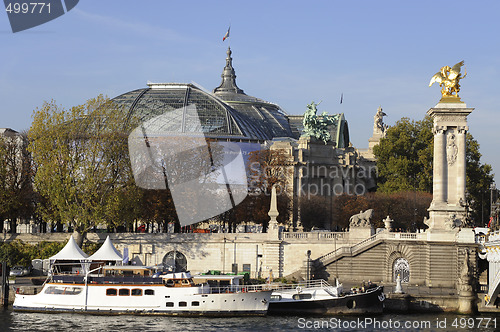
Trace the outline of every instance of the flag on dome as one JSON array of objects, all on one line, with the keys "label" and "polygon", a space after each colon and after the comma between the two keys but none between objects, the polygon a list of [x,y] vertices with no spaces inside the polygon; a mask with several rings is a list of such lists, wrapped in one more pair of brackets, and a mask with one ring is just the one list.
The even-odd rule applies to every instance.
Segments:
[{"label": "flag on dome", "polygon": [[230,25],[229,27],[224,37],[223,36],[223,41],[225,41],[228,37],[229,39],[230,31]]}]

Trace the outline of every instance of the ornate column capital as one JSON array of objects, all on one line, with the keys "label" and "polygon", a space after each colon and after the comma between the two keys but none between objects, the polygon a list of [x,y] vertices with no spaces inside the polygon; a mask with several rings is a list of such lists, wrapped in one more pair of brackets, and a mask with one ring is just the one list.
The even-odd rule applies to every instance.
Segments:
[{"label": "ornate column capital", "polygon": [[469,126],[457,126],[457,130],[458,134],[466,134],[469,128],[467,127]]},{"label": "ornate column capital", "polygon": [[444,134],[447,129],[447,126],[434,126],[433,129],[433,134],[435,135],[440,134]]}]

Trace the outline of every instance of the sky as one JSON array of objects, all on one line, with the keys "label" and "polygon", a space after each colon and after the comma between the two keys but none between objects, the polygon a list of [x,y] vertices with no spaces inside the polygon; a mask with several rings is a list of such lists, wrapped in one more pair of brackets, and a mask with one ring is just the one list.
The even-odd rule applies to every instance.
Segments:
[{"label": "sky", "polygon": [[[81,0],[76,7],[59,18],[29,30],[12,33],[6,12],[0,15],[0,115],[0,127],[21,131],[30,128],[32,112],[46,101],[54,100],[64,107],[79,105],[101,93],[111,98],[132,90],[147,87],[147,82],[195,82],[210,91],[220,84],[227,48],[230,43],[238,86],[248,94],[278,104],[289,114],[303,114],[311,101],[320,102],[319,112],[343,113],[348,121],[351,141],[356,148],[368,148],[368,139],[372,136],[373,117],[380,105],[388,116],[384,121],[390,126],[403,117],[421,121],[429,109],[436,105],[441,97],[440,88],[436,85],[428,87],[430,79],[443,66],[465,61],[467,77],[461,81],[460,98],[470,107],[475,109],[468,117],[470,132],[479,143],[483,163],[491,164],[500,185],[500,157],[497,146],[500,136],[500,119],[495,99],[499,96],[497,75],[500,71],[500,1],[359,1],[316,0],[306,1],[237,1],[105,0]],[[230,25],[230,40],[221,41]]]}]

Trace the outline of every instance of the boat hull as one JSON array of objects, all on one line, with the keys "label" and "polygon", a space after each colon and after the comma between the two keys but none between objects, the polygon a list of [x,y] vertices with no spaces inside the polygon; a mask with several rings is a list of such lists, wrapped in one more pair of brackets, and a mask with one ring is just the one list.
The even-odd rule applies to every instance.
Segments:
[{"label": "boat hull", "polygon": [[[65,312],[108,315],[158,315],[181,316],[261,316],[266,314],[269,304],[271,291],[246,291],[213,293],[209,290],[198,287],[188,287],[170,288],[163,285],[88,285],[47,283],[39,294],[33,295],[17,294],[13,305],[14,311],[60,313]],[[110,296],[110,289],[115,290],[114,295]]]},{"label": "boat hull", "polygon": [[294,300],[276,301],[271,301],[269,305],[268,314],[318,315],[349,314],[377,314],[383,312],[383,302],[385,298],[383,291],[383,287],[377,287],[364,293],[354,294],[327,299]]}]

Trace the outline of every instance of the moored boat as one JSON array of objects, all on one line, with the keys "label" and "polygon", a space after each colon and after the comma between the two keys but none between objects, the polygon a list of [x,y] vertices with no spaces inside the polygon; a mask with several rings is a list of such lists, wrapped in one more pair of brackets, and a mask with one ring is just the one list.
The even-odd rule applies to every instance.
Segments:
[{"label": "moored boat", "polygon": [[16,294],[13,309],[17,311],[42,312],[70,312],[100,314],[131,314],[154,315],[215,316],[266,315],[272,290],[263,290],[260,286],[239,285],[237,275],[232,279],[226,276],[222,286],[214,287],[207,282],[196,284],[189,272],[168,273],[161,275],[154,275],[152,269],[146,267],[130,266],[101,266],[86,273],[61,275],[53,274],[44,285],[40,293],[33,295]]},{"label": "moored boat", "polygon": [[344,293],[342,284],[338,284],[334,287],[323,280],[312,280],[302,283],[296,284],[272,285],[273,290],[269,307],[269,314],[321,315],[346,314],[382,313],[385,297],[382,286],[371,285],[358,292],[352,292]]}]

